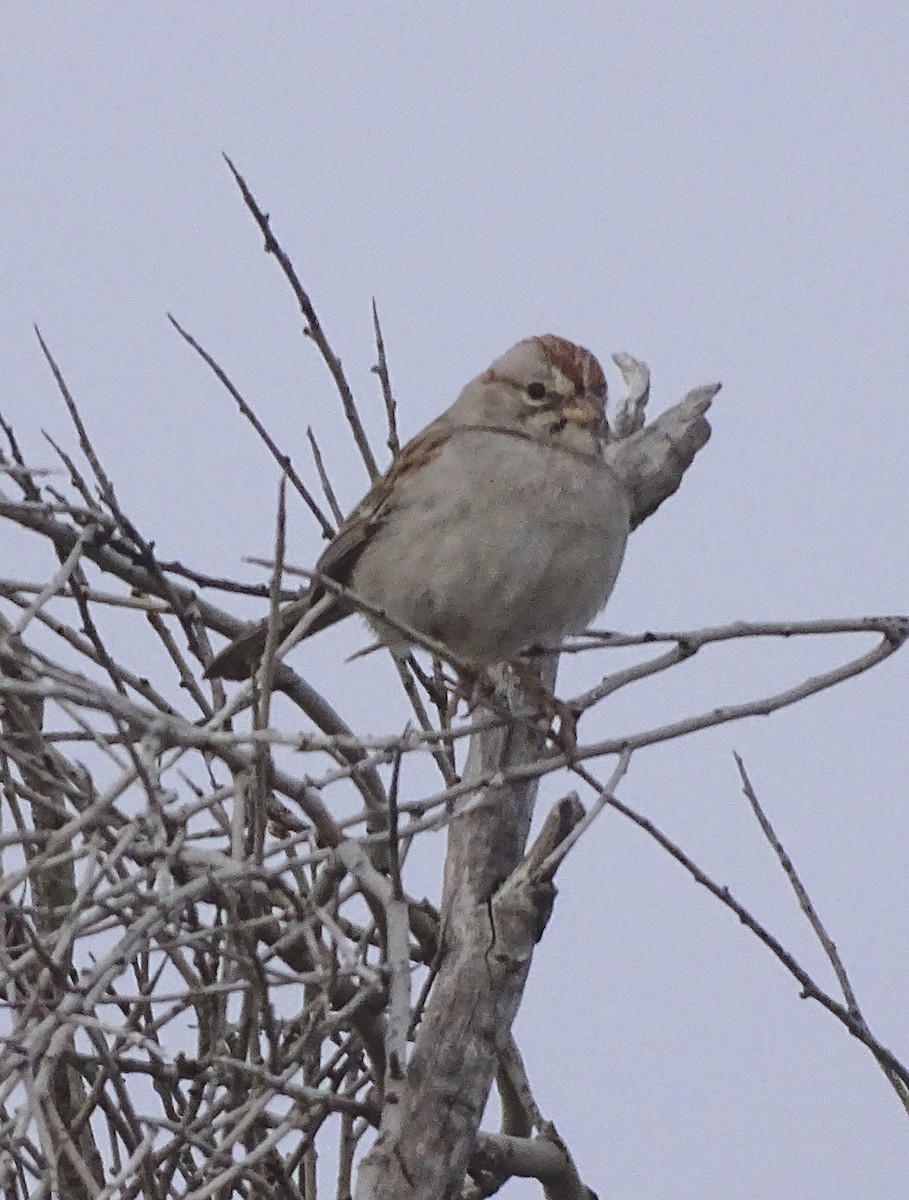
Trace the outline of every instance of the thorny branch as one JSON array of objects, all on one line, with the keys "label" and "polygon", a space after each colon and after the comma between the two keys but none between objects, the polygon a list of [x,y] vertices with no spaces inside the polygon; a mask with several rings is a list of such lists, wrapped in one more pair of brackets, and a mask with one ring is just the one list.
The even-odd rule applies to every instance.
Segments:
[{"label": "thorny branch", "polygon": [[[211,633],[232,637],[243,624],[207,597],[245,588],[157,558],[150,538],[124,513],[59,368],[42,342],[91,476],[61,450],[73,493],[64,497],[44,470],[32,470],[9,424],[0,469],[16,496],[0,493],[0,515],[49,543],[57,559],[46,580],[0,580],[0,999],[0,1187],[5,1197],[203,1197],[271,1194],[308,1200],[314,1195],[316,1148],[337,1137],[338,1195],[381,1196],[489,1196],[512,1176],[529,1175],[557,1200],[587,1200],[592,1195],[556,1130],[539,1109],[510,1028],[553,899],[553,873],[605,807],[634,822],[749,928],[817,1002],[866,1045],[909,1110],[909,1070],[869,1029],[835,948],[739,762],[745,794],[833,968],[840,995],[828,993],[763,925],[651,822],[617,796],[624,773],[650,746],[797,703],[882,662],[909,637],[909,621],[899,617],[745,624],[689,631],[585,635],[562,649],[597,658],[601,682],[568,701],[590,729],[592,712],[627,687],[687,664],[703,647],[761,638],[869,636],[874,645],[793,687],[607,739],[581,740],[570,760],[548,740],[537,714],[506,672],[491,705],[462,721],[449,721],[446,675],[416,661],[401,676],[417,719],[401,732],[356,732],[317,688],[269,652],[258,682],[230,693],[202,679]],[[651,380],[644,364],[616,355],[629,391],[613,418],[615,467],[626,474],[639,522],[671,493],[706,436],[705,414],[716,388],[698,389],[648,427],[643,424]],[[350,390],[306,292],[241,176],[233,171],[248,206],[286,277],[334,382],[369,474],[378,472]],[[450,828],[445,881],[433,904],[408,894],[408,854],[424,830]],[[180,329],[254,424],[326,533],[333,526],[213,358]],[[530,851],[525,844],[538,781],[561,771],[577,789],[555,805]],[[258,591],[273,607],[284,596],[283,484],[271,581]],[[378,366],[392,451],[397,444],[395,406],[380,327],[374,313]],[[146,648],[114,652],[110,614],[139,622]],[[502,1100],[502,1129],[483,1133],[478,1123],[493,1080]],[[610,670],[610,649],[637,647],[642,657],[631,666]],[[330,480],[317,468],[335,518]]]},{"label": "thorny branch", "polygon": [[348,424],[359,452],[367,469],[370,479],[375,479],[380,473],[361,420],[353,394],[343,369],[340,359],[331,346],[312,302],[293,266],[289,257],[272,232],[269,216],[261,209],[243,177],[236,169],[230,158],[225,155],[225,160],[240,190],[244,200],[265,239],[265,251],[275,257],[290,286],[305,322],[304,332],[315,344],[333,379]]}]

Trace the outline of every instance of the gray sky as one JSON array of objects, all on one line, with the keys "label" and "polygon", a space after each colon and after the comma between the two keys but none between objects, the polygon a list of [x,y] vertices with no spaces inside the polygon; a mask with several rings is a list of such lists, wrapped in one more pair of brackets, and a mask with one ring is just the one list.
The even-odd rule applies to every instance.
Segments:
[{"label": "gray sky", "polygon": [[[625,348],[651,364],[656,410],[699,383],[722,379],[711,441],[675,498],[635,536],[604,624],[620,629],[685,628],[728,621],[906,611],[907,498],[909,10],[903,1],[842,4],[619,3],[414,5],[243,3],[7,5],[0,20],[0,305],[3,408],[37,462],[50,463],[39,428],[73,442],[30,328],[37,321],[63,368],[127,508],[163,554],[218,573],[249,572],[241,557],[270,551],[277,472],[217,385],[165,322],[169,309],[218,357],[302,467],[306,424],[317,428],[347,506],[364,488],[325,376],[219,155],[226,150],[249,181],[309,288],[381,439],[368,303],[378,298],[404,432],[414,432],[519,336],[552,330],[608,355]],[[867,1053],[816,1007],[736,921],[632,828],[605,817],[566,863],[554,918],[537,957],[517,1029],[545,1112],[560,1126],[586,1178],[605,1198],[889,1197],[902,1194],[909,1162],[904,1114]],[[906,651],[869,675],[770,719],[719,730],[639,757],[621,795],[653,816],[826,980],[820,957],[740,797],[730,751],[737,748],[848,965],[875,1032],[902,1057],[908,1056]],[[623,698],[600,717],[604,735],[769,691],[856,652],[852,643],[717,651],[673,680]],[[367,687],[387,677],[373,660],[339,667],[351,631],[312,647],[311,674],[323,663],[354,726],[376,722]],[[306,565],[320,548],[312,522],[294,512],[291,557]],[[0,526],[4,575],[33,570],[24,542]]]}]

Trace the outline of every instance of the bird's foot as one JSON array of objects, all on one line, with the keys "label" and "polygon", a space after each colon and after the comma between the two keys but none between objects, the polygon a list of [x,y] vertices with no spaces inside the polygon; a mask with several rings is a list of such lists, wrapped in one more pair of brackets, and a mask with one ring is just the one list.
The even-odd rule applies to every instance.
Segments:
[{"label": "bird's foot", "polygon": [[569,760],[573,760],[577,747],[577,713],[567,704],[556,696],[542,681],[530,665],[526,661],[518,659],[511,662],[510,667],[530,700],[538,707],[542,715],[548,718],[551,723],[547,736],[560,748]]},{"label": "bird's foot", "polygon": [[449,722],[453,719],[461,702],[465,703],[467,717],[471,716],[477,708],[484,704],[491,706],[496,694],[496,684],[487,671],[482,670],[470,671],[462,668],[458,673],[456,685],[450,691],[446,717]]}]

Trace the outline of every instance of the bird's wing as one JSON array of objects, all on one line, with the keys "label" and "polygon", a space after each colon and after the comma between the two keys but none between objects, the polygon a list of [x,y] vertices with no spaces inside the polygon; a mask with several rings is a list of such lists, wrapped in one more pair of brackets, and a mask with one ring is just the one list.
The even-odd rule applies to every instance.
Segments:
[{"label": "bird's wing", "polygon": [[[362,550],[395,509],[398,485],[410,473],[420,469],[435,457],[451,432],[443,421],[437,420],[403,447],[384,475],[380,477],[342,523],[316,563],[316,571],[344,586],[349,586],[352,573]],[[312,612],[312,618],[306,630],[306,637],[330,626],[350,614],[352,608],[341,598],[327,605],[318,604],[326,595],[325,588],[315,581],[300,597],[282,608],[278,615],[278,641],[283,640],[308,613]],[[219,652],[206,670],[206,676],[211,678],[244,679],[254,671],[263,653],[267,636],[268,618],[250,627]]]},{"label": "bird's wing", "polygon": [[[406,444],[395,458],[384,475],[380,477],[342,523],[334,537],[325,549],[316,564],[316,570],[344,586],[348,586],[357,561],[363,549],[385,522],[398,505],[399,488],[409,475],[425,467],[438,453],[451,434],[451,429],[438,419]],[[311,590],[314,601],[322,595],[322,591],[316,583]]]}]

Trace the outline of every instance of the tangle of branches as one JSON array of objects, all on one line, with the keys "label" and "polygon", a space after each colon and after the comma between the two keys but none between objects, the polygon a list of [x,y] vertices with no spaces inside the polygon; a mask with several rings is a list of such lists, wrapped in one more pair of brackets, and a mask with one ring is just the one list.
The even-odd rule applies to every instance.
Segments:
[{"label": "tangle of branches", "polygon": [[[393,667],[413,715],[403,733],[354,730],[314,683],[272,655],[254,680],[229,692],[203,678],[212,633],[231,638],[243,625],[225,606],[235,594],[254,591],[274,607],[284,595],[284,492],[295,488],[325,534],[341,515],[316,442],[310,438],[323,500],[311,491],[213,356],[173,322],[265,441],[283,476],[270,580],[256,590],[161,559],[121,502],[47,344],[40,343],[72,420],[78,453],[54,446],[67,481],[32,468],[14,430],[6,422],[0,514],[52,548],[57,563],[46,580],[0,579],[0,770],[2,777],[0,953],[0,1189],[5,1197],[129,1198],[316,1197],[316,1147],[330,1146],[338,1196],[489,1196],[515,1175],[534,1177],[549,1198],[590,1196],[555,1125],[540,1112],[510,1030],[533,954],[551,910],[557,867],[605,807],[632,821],[748,927],[813,999],[863,1043],[909,1110],[909,1071],[870,1030],[829,935],[739,763],[744,793],[836,975],[838,990],[831,994],[730,894],[619,794],[628,763],[656,745],[712,726],[782,709],[877,665],[903,645],[909,622],[900,617],[753,624],[629,635],[590,632],[563,650],[597,660],[600,682],[566,701],[580,717],[646,679],[679,670],[706,646],[753,639],[868,637],[866,650],[793,687],[563,751],[514,676],[500,671],[492,699],[462,720],[451,719],[451,667],[424,647]],[[628,392],[613,417],[615,461],[635,496],[638,522],[673,492],[708,433],[705,416],[717,387],[700,388],[645,427],[650,378],[643,363],[618,355]],[[292,290],[309,336],[332,376],[353,441],[372,477],[379,469],[350,386],[307,293],[244,180],[234,171],[241,194]],[[448,827],[446,875],[432,904],[407,892],[407,860],[415,838]],[[160,646],[157,668],[113,648],[111,618],[147,627]],[[568,782],[533,845],[526,844],[537,786],[548,775]],[[378,315],[374,315],[379,380],[392,453],[397,449],[396,410]],[[498,1132],[478,1128],[491,1086],[498,1088],[503,1118]],[[633,664],[609,670],[613,648],[636,651]],[[551,681],[555,663],[537,666]]]}]

